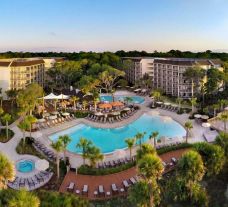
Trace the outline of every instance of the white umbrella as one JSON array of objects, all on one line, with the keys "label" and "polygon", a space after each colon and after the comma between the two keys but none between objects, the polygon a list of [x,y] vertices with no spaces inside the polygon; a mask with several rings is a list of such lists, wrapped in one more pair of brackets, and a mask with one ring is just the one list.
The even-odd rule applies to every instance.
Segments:
[{"label": "white umbrella", "polygon": [[200,119],[202,115],[198,114],[195,114],[194,117],[199,119],[199,117]]},{"label": "white umbrella", "polygon": [[46,120],[42,118],[43,119],[41,119],[36,120],[40,123],[47,121]]},{"label": "white umbrella", "polygon": [[57,96],[57,99],[69,99],[69,96],[62,94],[61,94]]},{"label": "white umbrella", "polygon": [[203,115],[202,114],[201,119],[205,119],[205,120],[209,119],[209,116],[205,115]]},{"label": "white umbrella", "polygon": [[128,107],[127,107],[122,110],[127,111],[132,110]]},{"label": "white umbrella", "polygon": [[120,112],[113,112],[112,115],[116,115],[115,116],[120,114]]},{"label": "white umbrella", "polygon": [[51,116],[50,115],[49,119],[53,120],[57,118],[57,116],[55,115]]},{"label": "white umbrella", "polygon": [[64,116],[69,116],[71,114],[67,112],[65,112],[61,114]]},{"label": "white umbrella", "polygon": [[105,115],[101,112],[96,112],[95,114],[96,116],[100,116]]},{"label": "white umbrella", "polygon": [[158,104],[163,104],[163,102],[158,102],[160,101],[156,102]]},{"label": "white umbrella", "polygon": [[60,113],[57,111],[55,111],[50,114],[56,115]]},{"label": "white umbrella", "polygon": [[171,105],[171,103],[167,102],[165,102],[164,105],[169,106],[167,105]]},{"label": "white umbrella", "polygon": [[52,99],[58,99],[58,96],[54,95],[56,94],[50,93],[50,94],[41,98],[38,99],[43,99],[47,100]]},{"label": "white umbrella", "polygon": [[206,128],[208,128],[212,125],[210,123],[204,122],[206,123],[202,123],[202,126]]},{"label": "white umbrella", "polygon": [[43,116],[46,117],[50,116],[50,113],[44,113]]},{"label": "white umbrella", "polygon": [[35,163],[35,168],[38,170],[43,171],[49,168],[49,162],[48,161],[44,159],[39,159],[41,160],[37,160]]}]

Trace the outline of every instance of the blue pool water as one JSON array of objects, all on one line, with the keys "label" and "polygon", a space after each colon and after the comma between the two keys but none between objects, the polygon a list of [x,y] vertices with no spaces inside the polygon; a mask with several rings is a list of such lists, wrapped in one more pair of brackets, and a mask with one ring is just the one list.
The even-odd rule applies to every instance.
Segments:
[{"label": "blue pool water", "polygon": [[122,149],[127,147],[125,140],[127,138],[133,138],[137,132],[146,132],[146,134],[143,141],[148,140],[151,133],[155,131],[159,131],[159,136],[165,136],[170,138],[175,137],[181,137],[185,136],[185,129],[178,123],[172,120],[165,122],[161,116],[152,116],[145,114],[140,117],[140,118],[133,122],[127,125],[120,128],[114,128],[110,129],[90,127],[90,126],[83,124],[78,125],[63,131],[57,133],[50,136],[49,138],[54,141],[58,139],[59,136],[67,134],[71,137],[72,141],[67,147],[68,151],[80,153],[80,149],[76,148],[78,142],[81,137],[87,138],[87,139],[92,141],[96,146],[100,148],[103,153],[109,153],[114,151],[117,149]]},{"label": "blue pool water", "polygon": [[34,169],[35,165],[33,161],[29,160],[22,160],[18,162],[17,161],[16,167],[19,172],[25,173],[32,172]]},{"label": "blue pool water", "polygon": [[[129,96],[133,99],[133,103],[140,104],[142,104],[144,102],[144,98],[139,96]],[[103,95],[101,96],[100,97],[101,101],[105,101],[112,102],[113,100],[112,101],[112,96],[110,95]],[[125,97],[126,97],[128,96],[115,95],[114,98],[115,101],[124,101]]]}]

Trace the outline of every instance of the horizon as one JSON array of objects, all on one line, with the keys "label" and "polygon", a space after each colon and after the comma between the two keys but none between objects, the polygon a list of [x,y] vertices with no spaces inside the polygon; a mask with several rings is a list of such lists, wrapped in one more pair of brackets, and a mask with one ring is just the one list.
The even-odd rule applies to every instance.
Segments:
[{"label": "horizon", "polygon": [[90,0],[78,1],[68,0],[63,2],[51,0],[47,1],[31,2],[28,0],[13,0],[10,2],[2,0],[0,11],[0,23],[4,29],[0,36],[0,52],[14,51],[15,52],[76,52],[85,51],[102,52],[107,51],[114,52],[120,50],[129,51],[133,50],[151,52],[157,51],[164,52],[172,50],[199,52],[209,50],[213,52],[228,52],[228,42],[226,41],[228,34],[228,15],[226,11],[228,4],[227,0],[203,0],[199,2],[195,0],[189,1],[173,0],[172,2],[165,0],[158,2],[151,0],[144,0],[139,2],[136,0],[117,0],[113,1],[95,0]]}]

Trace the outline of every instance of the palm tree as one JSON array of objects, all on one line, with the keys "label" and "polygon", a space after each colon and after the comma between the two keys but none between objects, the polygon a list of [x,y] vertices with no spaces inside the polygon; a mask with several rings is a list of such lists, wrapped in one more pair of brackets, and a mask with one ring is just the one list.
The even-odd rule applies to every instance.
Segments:
[{"label": "palm tree", "polygon": [[[225,156],[228,158],[228,133],[222,132],[221,131],[217,137],[216,136],[215,143],[221,147],[223,150],[224,148]],[[227,160],[228,163],[228,159]]]},{"label": "palm tree", "polygon": [[63,150],[63,145],[62,140],[58,139],[57,141],[51,144],[51,145],[55,150],[57,153],[56,159],[57,173],[57,177],[59,180],[60,175],[59,168],[59,155]]},{"label": "palm tree", "polygon": [[149,138],[149,139],[153,139],[154,143],[154,147],[156,150],[156,138],[158,137],[159,133],[158,131],[154,131],[156,132],[152,132],[152,133]]},{"label": "palm tree", "polygon": [[5,116],[2,117],[2,119],[6,124],[6,136],[8,140],[8,127],[9,129],[8,124],[11,119],[11,115],[7,113],[3,115]]},{"label": "palm tree", "polygon": [[156,90],[157,91],[153,91],[151,95],[153,96],[156,101],[159,101],[161,97],[161,92]]},{"label": "palm tree", "polygon": [[124,100],[127,104],[127,105],[131,102],[133,102],[133,98],[131,97],[125,97]]},{"label": "palm tree", "polygon": [[221,113],[219,117],[219,118],[224,124],[224,130],[226,133],[227,130],[226,128],[226,124],[228,120],[228,111],[225,111]]},{"label": "palm tree", "polygon": [[91,141],[86,139],[86,138],[81,137],[78,144],[76,146],[77,148],[81,148],[82,149],[83,165],[85,165],[85,160],[88,156],[88,149],[91,147],[92,143]]},{"label": "palm tree", "polygon": [[99,94],[97,90],[93,90],[92,93],[94,106],[94,110],[96,113],[97,105],[97,103],[101,100],[98,98],[100,98]]},{"label": "palm tree", "polygon": [[54,99],[53,102],[54,100],[54,108],[56,112],[57,109],[57,105],[58,99]]},{"label": "palm tree", "polygon": [[34,116],[30,115],[29,115],[24,119],[29,123],[30,137],[31,139],[32,128],[33,124],[37,122],[37,120]]},{"label": "palm tree", "polygon": [[63,143],[64,157],[65,163],[66,161],[66,151],[67,145],[71,142],[71,138],[67,135],[62,135],[64,136],[60,136],[59,138],[62,142]]},{"label": "palm tree", "polygon": [[195,106],[197,103],[197,98],[192,97],[190,100],[192,107],[192,112],[193,114],[195,110]]},{"label": "palm tree", "polygon": [[143,157],[148,154],[156,154],[156,152],[155,148],[151,145],[147,143],[143,143],[142,146],[142,148],[137,150],[136,157],[137,162],[139,160]]},{"label": "palm tree", "polygon": [[130,153],[130,159],[132,159],[132,149],[135,144],[135,138],[127,138],[129,139],[125,139],[125,143],[126,143],[129,149]]},{"label": "palm tree", "polygon": [[103,160],[104,157],[99,148],[98,148],[94,146],[90,147],[89,146],[88,153],[88,158],[90,162],[91,167],[95,167],[97,162],[100,160]]},{"label": "palm tree", "polygon": [[135,136],[136,141],[140,140],[139,141],[140,149],[141,151],[142,145],[142,140],[144,137],[146,133],[147,132],[140,133],[139,131]]},{"label": "palm tree", "polygon": [[190,131],[193,127],[192,122],[191,121],[187,121],[184,125],[184,126],[186,130],[186,144],[188,141]]},{"label": "palm tree", "polygon": [[29,122],[26,120],[24,120],[18,124],[18,127],[22,130],[23,134],[23,146],[25,146],[25,132],[30,126]]},{"label": "palm tree", "polygon": [[14,196],[10,199],[7,206],[10,207],[31,207],[29,206],[35,207],[39,207],[40,205],[40,201],[38,197],[32,193],[24,189],[22,190],[21,190],[14,192]]},{"label": "palm tree", "polygon": [[79,98],[80,97],[72,96],[70,100],[71,100],[72,103],[73,101],[74,109],[76,109],[76,103],[78,102]]},{"label": "palm tree", "polygon": [[[4,111],[2,107],[0,107],[0,118],[1,118],[1,117],[4,113]],[[0,127],[0,131],[1,133],[1,129]],[[1,120],[1,119],[0,119],[0,120]]]},{"label": "palm tree", "polygon": [[178,110],[179,112],[181,108],[181,104],[183,101],[183,99],[179,97],[176,99],[176,101],[178,104]]},{"label": "palm tree", "polygon": [[138,171],[145,179],[149,187],[149,199],[150,205],[151,207],[154,206],[154,201],[155,203],[154,196],[154,190],[158,191],[160,190],[155,188],[158,188],[157,181],[161,177],[164,170],[164,167],[160,158],[155,154],[145,154],[138,162],[138,166],[137,164]]},{"label": "palm tree", "polygon": [[0,153],[0,190],[7,187],[7,182],[9,181],[13,181],[15,178],[15,171],[14,164],[11,162],[9,160],[6,156]]},{"label": "palm tree", "polygon": [[86,107],[88,103],[86,100],[83,100],[82,104],[83,106],[83,110],[86,110]]}]

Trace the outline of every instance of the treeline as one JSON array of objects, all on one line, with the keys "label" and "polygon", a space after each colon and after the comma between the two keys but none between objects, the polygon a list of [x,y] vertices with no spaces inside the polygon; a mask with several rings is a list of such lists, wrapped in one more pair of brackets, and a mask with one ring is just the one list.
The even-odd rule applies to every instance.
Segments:
[{"label": "treeline", "polygon": [[224,61],[228,61],[228,53],[222,52],[213,52],[209,50],[202,52],[181,51],[179,50],[171,50],[167,52],[161,52],[155,51],[151,53],[144,51],[127,51],[121,50],[114,53],[110,52],[104,52],[100,53],[96,52],[15,52],[7,51],[9,52],[0,53],[0,58],[19,58],[40,57],[65,57],[69,60],[75,60],[88,59],[92,60],[97,61],[101,60],[107,56],[128,57],[163,57],[184,58],[207,58],[214,59],[218,58]]}]

